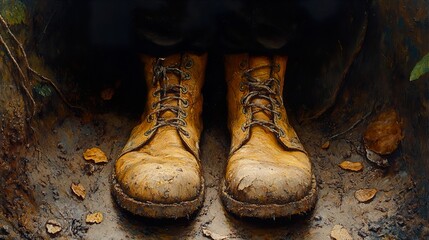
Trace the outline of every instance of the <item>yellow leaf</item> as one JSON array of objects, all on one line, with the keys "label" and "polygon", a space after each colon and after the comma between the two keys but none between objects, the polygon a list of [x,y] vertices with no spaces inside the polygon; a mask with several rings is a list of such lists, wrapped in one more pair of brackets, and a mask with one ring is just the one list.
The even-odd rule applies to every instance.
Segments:
[{"label": "yellow leaf", "polygon": [[323,144],[321,147],[323,149],[328,149],[330,145],[330,141],[327,141],[324,143]]},{"label": "yellow leaf", "polygon": [[62,226],[61,225],[58,221],[51,219],[52,220],[48,220],[46,224],[46,228],[48,233],[51,234],[55,234],[61,231],[62,230]]},{"label": "yellow leaf", "polygon": [[72,183],[71,188],[74,194],[78,196],[79,198],[84,199],[85,199],[86,195],[86,191],[84,187],[79,183],[80,184],[76,184]]},{"label": "yellow leaf", "polygon": [[103,163],[108,162],[107,156],[105,154],[101,149],[97,148],[89,148],[91,149],[87,149],[83,154],[84,159],[88,161],[92,160],[96,163]]},{"label": "yellow leaf", "polygon": [[372,200],[375,196],[377,192],[377,189],[359,189],[361,190],[357,190],[354,195],[356,199],[360,202],[366,202]]},{"label": "yellow leaf", "polygon": [[363,164],[360,162],[343,161],[343,162],[339,164],[340,167],[345,170],[353,171],[358,172],[356,171],[361,171],[363,168]]},{"label": "yellow leaf", "polygon": [[94,212],[96,213],[88,214],[86,217],[86,223],[94,223],[98,224],[102,222],[103,220],[103,214],[100,212]]}]

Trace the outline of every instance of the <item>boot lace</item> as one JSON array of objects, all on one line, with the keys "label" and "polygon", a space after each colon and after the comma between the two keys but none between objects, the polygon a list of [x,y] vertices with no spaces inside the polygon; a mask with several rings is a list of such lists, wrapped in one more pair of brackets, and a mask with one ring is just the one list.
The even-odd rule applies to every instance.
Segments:
[{"label": "boot lace", "polygon": [[[172,126],[189,138],[189,133],[184,128],[187,124],[184,119],[188,116],[184,108],[188,107],[188,102],[186,99],[182,98],[180,93],[187,93],[187,88],[179,84],[170,84],[169,81],[168,74],[175,74],[179,76],[181,80],[189,79],[189,74],[179,69],[178,65],[168,66],[163,66],[163,62],[166,58],[158,58],[154,67],[154,73],[152,83],[154,87],[158,86],[158,88],[153,94],[154,97],[160,97],[152,105],[153,110],[148,116],[148,123],[156,119],[156,124],[145,133],[145,135],[149,135],[158,129],[167,126]],[[172,112],[177,116],[169,118],[162,117],[165,112],[168,111]],[[177,101],[183,104],[172,105],[167,103]]]},{"label": "boot lace", "polygon": [[[275,117],[281,118],[281,114],[277,109],[283,104],[282,99],[280,96],[280,81],[277,79],[271,76],[267,79],[259,79],[251,75],[252,72],[263,68],[268,68],[272,71],[274,67],[278,67],[280,66],[268,65],[264,65],[245,70],[242,77],[246,80],[240,83],[240,91],[244,91],[246,87],[248,89],[248,93],[242,97],[241,101],[244,113],[250,112],[250,120],[242,126],[243,131],[255,125],[258,125],[267,129],[280,137],[285,135],[284,131],[278,126],[274,120]],[[259,112],[264,112],[270,114],[270,121],[255,118],[254,115]],[[269,103],[265,105],[254,101],[256,99],[266,99]]]}]

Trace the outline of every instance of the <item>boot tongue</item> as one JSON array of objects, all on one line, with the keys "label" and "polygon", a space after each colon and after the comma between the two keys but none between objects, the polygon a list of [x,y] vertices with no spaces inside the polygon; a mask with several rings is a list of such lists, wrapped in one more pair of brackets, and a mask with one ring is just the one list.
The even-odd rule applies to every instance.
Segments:
[{"label": "boot tongue", "polygon": [[[252,68],[257,68],[261,66],[266,66],[261,68],[253,70],[251,73],[252,76],[261,81],[265,81],[270,78],[271,73],[271,69],[269,66],[271,65],[271,61],[269,57],[253,57],[249,58],[249,67]],[[261,109],[257,107],[253,107],[252,111],[259,111],[253,115],[254,119],[258,120],[271,121],[272,117],[272,113],[268,111],[264,110]],[[269,105],[270,103],[271,102],[263,98],[254,98],[253,102],[252,103],[260,105]]]}]

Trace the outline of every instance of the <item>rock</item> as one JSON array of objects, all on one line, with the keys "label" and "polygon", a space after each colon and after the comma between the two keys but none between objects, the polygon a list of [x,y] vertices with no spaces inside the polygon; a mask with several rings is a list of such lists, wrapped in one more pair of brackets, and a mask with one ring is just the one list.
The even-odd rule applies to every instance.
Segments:
[{"label": "rock", "polygon": [[337,240],[353,240],[353,239],[346,229],[343,226],[339,225],[335,225],[332,230],[330,235],[332,239]]},{"label": "rock", "polygon": [[209,238],[213,240],[223,240],[228,239],[228,236],[221,235],[213,232],[205,228],[203,228],[202,231],[205,237]]},{"label": "rock", "polygon": [[377,166],[382,167],[384,168],[389,166],[389,163],[387,159],[368,149],[366,149],[366,156],[368,160],[376,164]]},{"label": "rock", "polygon": [[368,225],[368,230],[373,232],[377,232],[379,231],[381,227],[380,225],[376,223],[371,223],[371,221]]}]

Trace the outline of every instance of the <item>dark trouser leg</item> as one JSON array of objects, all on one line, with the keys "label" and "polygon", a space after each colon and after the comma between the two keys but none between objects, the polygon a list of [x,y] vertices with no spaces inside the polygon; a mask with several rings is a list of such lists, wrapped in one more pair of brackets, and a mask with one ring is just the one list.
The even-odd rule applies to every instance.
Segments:
[{"label": "dark trouser leg", "polygon": [[215,1],[183,0],[136,0],[135,16],[136,36],[140,50],[145,53],[159,55],[164,55],[182,51],[193,51],[202,52],[206,50],[209,44],[215,30],[215,25],[213,19],[217,8]]}]

